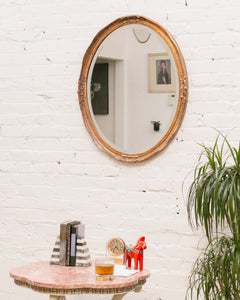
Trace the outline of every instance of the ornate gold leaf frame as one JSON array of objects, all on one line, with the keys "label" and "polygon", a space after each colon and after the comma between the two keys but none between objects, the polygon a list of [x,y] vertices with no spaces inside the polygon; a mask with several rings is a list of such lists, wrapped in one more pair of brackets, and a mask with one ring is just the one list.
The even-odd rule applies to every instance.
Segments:
[{"label": "ornate gold leaf frame", "polygon": [[[90,135],[97,146],[112,157],[118,160],[126,162],[138,162],[143,161],[152,157],[165,148],[173,138],[177,132],[183,120],[186,108],[188,95],[188,81],[186,68],[184,60],[180,50],[174,38],[161,26],[155,22],[143,16],[131,15],[133,16],[122,17],[114,21],[99,32],[93,40],[86,52],[83,59],[81,72],[78,84],[78,91],[79,101],[84,123]],[[120,152],[112,147],[107,143],[103,139],[99,134],[94,124],[90,113],[87,95],[87,79],[91,63],[98,48],[104,40],[110,33],[119,28],[129,24],[140,24],[150,28],[151,29],[161,36],[161,37],[166,43],[171,51],[177,67],[179,86],[179,96],[177,109],[171,125],[164,137],[154,146],[150,149],[142,153],[136,154],[128,154]]]}]

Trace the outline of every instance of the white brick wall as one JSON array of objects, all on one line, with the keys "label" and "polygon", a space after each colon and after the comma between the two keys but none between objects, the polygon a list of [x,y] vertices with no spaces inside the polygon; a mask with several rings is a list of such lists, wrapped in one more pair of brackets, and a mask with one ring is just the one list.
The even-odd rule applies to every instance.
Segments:
[{"label": "white brick wall", "polygon": [[[132,243],[141,235],[146,235],[148,249],[145,253],[145,266],[151,270],[151,276],[141,294],[129,294],[125,299],[168,300],[184,300],[186,281],[192,263],[198,254],[197,247],[200,236],[193,235],[187,221],[185,202],[182,193],[182,182],[193,167],[197,154],[201,151],[196,142],[212,142],[217,133],[209,127],[221,129],[235,142],[239,140],[240,128],[240,37],[239,0],[107,0],[103,1],[91,0],[0,0],[0,193],[1,199],[0,238],[0,300],[47,299],[47,296],[14,286],[7,273],[12,268],[32,261],[49,259],[60,222],[67,219],[84,218],[87,228],[87,240],[93,257],[103,253],[108,239],[117,235]],[[151,18],[167,28],[178,42],[186,61],[190,84],[189,103],[182,127],[174,140],[165,151],[150,160],[140,164],[126,164],[115,161],[97,149],[84,128],[77,97],[77,84],[84,52],[98,31],[116,18],[130,14],[140,14]],[[110,299],[110,297],[75,296],[74,299]]]}]

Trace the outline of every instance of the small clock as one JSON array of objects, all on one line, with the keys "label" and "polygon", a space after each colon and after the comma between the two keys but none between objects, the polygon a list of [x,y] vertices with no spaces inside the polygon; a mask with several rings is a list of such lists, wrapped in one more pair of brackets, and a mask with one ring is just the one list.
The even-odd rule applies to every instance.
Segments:
[{"label": "small clock", "polygon": [[114,256],[118,256],[124,253],[125,249],[125,244],[123,240],[119,238],[113,238],[110,240],[109,241],[107,245],[108,253],[109,251],[110,255]]}]

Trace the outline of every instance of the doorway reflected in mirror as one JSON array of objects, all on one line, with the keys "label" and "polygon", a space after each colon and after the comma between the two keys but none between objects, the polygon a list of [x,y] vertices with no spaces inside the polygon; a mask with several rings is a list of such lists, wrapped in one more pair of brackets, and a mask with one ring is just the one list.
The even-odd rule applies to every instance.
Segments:
[{"label": "doorway reflected in mirror", "polygon": [[[187,76],[184,61],[180,51],[172,37],[161,26],[149,19],[139,16],[127,16],[116,20],[99,32],[85,54],[79,85],[84,90],[79,92],[79,99],[85,124],[94,141],[101,149],[117,159],[132,162],[141,161],[154,155],[166,147],[179,128],[184,115],[187,99]],[[159,120],[161,126],[158,131],[152,129],[152,120]],[[170,103],[169,98],[171,94],[175,94],[175,100]]]}]

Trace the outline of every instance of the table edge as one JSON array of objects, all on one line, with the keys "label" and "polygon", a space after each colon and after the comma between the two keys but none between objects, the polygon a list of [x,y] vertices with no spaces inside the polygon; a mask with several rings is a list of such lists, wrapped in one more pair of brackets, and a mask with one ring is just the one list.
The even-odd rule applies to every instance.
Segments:
[{"label": "table edge", "polygon": [[142,279],[140,280],[136,283],[129,286],[113,288],[105,287],[107,288],[72,288],[68,289],[62,288],[53,288],[41,287],[36,285],[32,285],[26,282],[27,281],[23,281],[16,279],[14,279],[15,284],[22,287],[29,288],[37,292],[42,293],[54,295],[66,295],[87,294],[117,294],[126,293],[132,291],[138,287],[142,286],[146,283],[146,279]]}]

